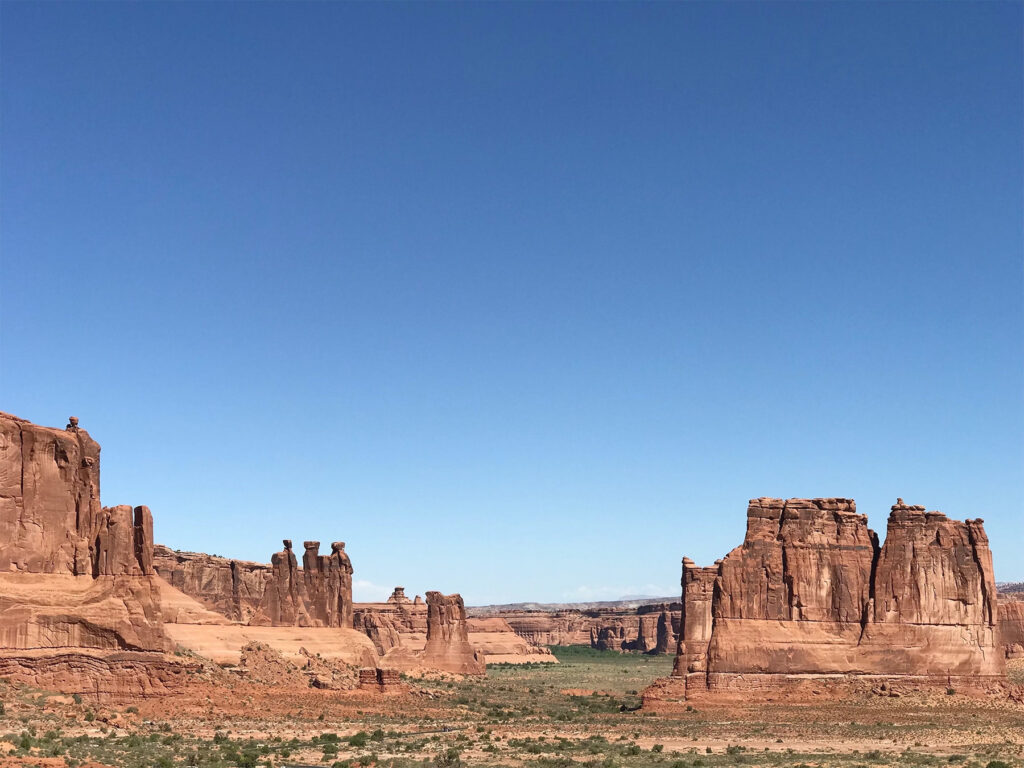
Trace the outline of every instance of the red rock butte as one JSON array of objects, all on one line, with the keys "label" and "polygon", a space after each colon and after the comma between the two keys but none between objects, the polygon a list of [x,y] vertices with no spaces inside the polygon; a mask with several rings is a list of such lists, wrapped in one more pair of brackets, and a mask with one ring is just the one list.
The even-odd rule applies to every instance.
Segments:
[{"label": "red rock butte", "polygon": [[172,646],[163,629],[153,559],[153,523],[148,507],[100,506],[100,447],[73,417],[64,430],[42,427],[0,412],[0,675],[42,687],[82,693],[144,695],[166,691],[180,680],[187,668],[165,654]]},{"label": "red rock butte", "polygon": [[645,691],[644,705],[652,708],[710,695],[817,694],[861,688],[892,692],[900,686],[949,688],[966,692],[1000,692],[1006,687],[1004,646],[997,633],[998,611],[991,553],[981,520],[956,521],[899,500],[891,509],[886,539],[882,547],[851,499],[783,499],[762,498],[749,501],[745,542],[710,567],[701,567],[684,557],[682,572],[682,624],[673,674]]}]

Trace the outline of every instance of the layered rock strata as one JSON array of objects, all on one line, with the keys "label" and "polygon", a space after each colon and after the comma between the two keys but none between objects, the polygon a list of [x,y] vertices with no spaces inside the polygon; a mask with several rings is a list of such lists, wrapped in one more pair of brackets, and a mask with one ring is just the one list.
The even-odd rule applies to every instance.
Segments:
[{"label": "layered rock strata", "polygon": [[401,644],[386,653],[380,666],[384,668],[415,672],[425,670],[436,670],[465,675],[485,675],[485,656],[470,643],[466,612],[463,600],[459,594],[445,595],[436,591],[429,591],[426,597],[426,639],[422,649],[415,649],[408,645]]},{"label": "layered rock strata", "polygon": [[944,515],[898,501],[891,509],[886,540],[882,547],[851,499],[773,499],[761,498],[749,502],[745,541],[710,569],[683,559],[683,617],[673,678],[648,689],[646,701],[745,691],[813,688],[824,679],[890,678],[922,684],[976,690],[1000,685],[1005,678],[1002,650],[996,639],[997,612],[991,555],[981,520],[953,521]]},{"label": "layered rock strata", "polygon": [[470,644],[464,602],[460,594],[445,595],[436,591],[428,591],[426,595],[427,611],[427,640],[423,655],[424,662],[428,666],[462,674],[481,675],[485,673],[485,664],[483,659]]},{"label": "layered rock strata", "polygon": [[1020,599],[1013,599],[1008,594],[1004,599],[1000,599],[998,604],[999,632],[1000,641],[1007,659],[1017,659],[1024,658],[1024,595],[1019,595]]},{"label": "layered rock strata", "polygon": [[221,614],[229,620],[249,623],[260,605],[270,568],[267,564],[236,560],[200,553],[175,551],[161,545],[155,545],[153,558],[155,571],[172,586],[200,602],[206,607]]},{"label": "layered rock strata", "polygon": [[680,603],[653,603],[637,607],[576,610],[515,610],[471,609],[472,616],[500,618],[507,622],[513,631],[532,645],[543,647],[550,646],[589,645],[596,649],[624,652],[631,651],[653,654],[675,652],[680,622]]},{"label": "layered rock strata", "polygon": [[270,570],[266,577],[262,598],[249,623],[258,626],[285,626],[353,628],[352,580],[353,568],[342,542],[333,542],[330,556],[319,556],[319,541],[304,541],[303,569],[299,569],[291,540],[283,540],[284,549],[272,556]]},{"label": "layered rock strata", "polygon": [[42,427],[4,413],[0,416],[0,675],[78,693],[147,695],[164,689],[178,679],[180,668],[162,654],[171,648],[163,628],[153,560],[153,521],[148,507],[100,506],[100,447],[73,417],[64,430]]}]

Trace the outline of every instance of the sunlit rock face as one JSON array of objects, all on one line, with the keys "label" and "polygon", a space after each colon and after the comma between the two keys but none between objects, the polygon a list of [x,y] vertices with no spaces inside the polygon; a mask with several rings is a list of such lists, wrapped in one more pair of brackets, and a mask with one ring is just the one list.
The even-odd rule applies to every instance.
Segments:
[{"label": "sunlit rock face", "polygon": [[171,645],[164,632],[153,560],[153,518],[147,506],[102,506],[100,500],[100,447],[73,417],[64,430],[43,427],[7,414],[0,414],[0,675],[61,690],[146,695],[164,690],[181,676],[173,664],[162,657]]},{"label": "sunlit rock face", "polygon": [[814,688],[820,693],[825,683],[891,678],[929,685],[982,689],[1005,681],[1005,650],[996,633],[999,620],[991,554],[981,520],[956,521],[899,500],[891,509],[885,543],[882,547],[851,499],[784,499],[761,498],[749,502],[745,541],[710,568],[701,568],[684,558],[682,627],[673,678],[648,692],[650,701],[749,690],[773,691]]}]

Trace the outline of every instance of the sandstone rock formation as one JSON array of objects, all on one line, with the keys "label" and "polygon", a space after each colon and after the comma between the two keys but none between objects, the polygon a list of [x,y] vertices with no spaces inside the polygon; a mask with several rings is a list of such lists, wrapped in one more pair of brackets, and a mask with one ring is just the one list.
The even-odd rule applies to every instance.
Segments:
[{"label": "sandstone rock formation", "polygon": [[647,653],[674,653],[679,629],[681,607],[679,603],[651,603],[645,605],[624,607],[548,610],[506,610],[487,607],[470,610],[473,616],[501,618],[522,638],[535,646],[572,645],[588,645],[599,650],[636,651]]},{"label": "sandstone rock formation", "polygon": [[306,541],[303,559],[303,580],[308,607],[308,613],[316,626],[340,627],[352,628],[353,624],[352,581],[353,568],[345,549],[345,542],[333,542],[331,554],[327,556],[319,556],[319,541]]},{"label": "sandstone rock formation", "polygon": [[483,655],[487,663],[557,663],[557,660],[547,647],[533,645],[515,633],[504,619],[496,617],[466,619],[470,643],[478,653]]},{"label": "sandstone rock formation", "polygon": [[272,556],[270,571],[266,578],[262,598],[250,622],[256,626],[353,627],[352,579],[353,567],[342,542],[333,542],[330,556],[319,556],[319,541],[304,541],[303,569],[299,569],[291,540],[283,540],[284,549]]},{"label": "sandstone rock formation", "polygon": [[179,679],[173,661],[162,657],[171,645],[164,633],[153,564],[153,519],[148,507],[100,506],[100,447],[73,417],[65,430],[42,427],[4,413],[0,416],[0,673],[36,684],[46,683],[69,692],[149,694]]},{"label": "sandstone rock formation", "polygon": [[401,636],[406,627],[402,622],[389,612],[362,609],[356,611],[354,625],[355,629],[364,633],[369,637],[380,655],[384,655],[392,649],[401,646]]},{"label": "sandstone rock formation", "polygon": [[235,560],[199,553],[175,551],[161,545],[155,545],[153,553],[154,568],[159,575],[174,587],[230,620],[248,623],[255,614],[263,596],[266,581],[270,568],[267,564]]},{"label": "sandstone rock formation", "polygon": [[1024,595],[1020,595],[1018,599],[1014,599],[1008,594],[1005,599],[1001,599],[998,604],[999,630],[1000,641],[1007,659],[1015,659],[1024,658]]},{"label": "sandstone rock formation", "polygon": [[365,668],[359,670],[358,687],[361,691],[388,694],[407,692],[408,688],[401,680],[400,674],[397,670],[378,668]]},{"label": "sandstone rock formation", "polygon": [[296,557],[292,550],[292,540],[284,539],[283,550],[273,554],[271,560],[271,571],[267,578],[262,599],[250,623],[257,626],[298,626],[307,627],[312,625],[307,611],[304,596],[304,587]]},{"label": "sandstone rock formation", "polygon": [[[415,672],[425,670],[438,670],[458,674],[485,675],[485,661],[482,653],[478,652],[469,641],[469,635],[465,607],[460,594],[443,595],[438,591],[427,592],[426,611],[426,639],[422,650],[415,649],[409,644],[401,643],[386,653],[380,667]],[[409,608],[409,616],[422,615],[422,606],[399,604],[395,607]]]},{"label": "sandstone rock formation", "polygon": [[469,642],[465,606],[460,594],[443,595],[436,591],[428,591],[427,596],[427,640],[423,655],[423,662],[429,667],[462,674],[481,675],[485,673],[485,662]]},{"label": "sandstone rock formation", "polygon": [[1003,654],[997,649],[995,587],[989,545],[980,520],[954,521],[939,513],[897,502],[891,511],[886,541],[882,547],[850,499],[757,499],[749,502],[746,540],[712,568],[700,568],[686,558],[683,563],[683,618],[673,678],[647,690],[645,702],[751,690],[794,690],[832,680],[897,678],[918,684],[976,690],[1000,685],[1004,680]]}]

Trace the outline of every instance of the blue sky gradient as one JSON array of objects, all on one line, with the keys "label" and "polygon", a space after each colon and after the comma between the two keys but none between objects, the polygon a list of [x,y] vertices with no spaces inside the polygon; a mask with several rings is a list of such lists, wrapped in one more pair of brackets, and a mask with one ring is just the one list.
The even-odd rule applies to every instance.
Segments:
[{"label": "blue sky gradient", "polygon": [[523,4],[0,3],[2,155],[0,165],[0,409],[55,427],[73,413],[103,446],[103,502],[151,505],[162,544],[266,561],[284,538],[348,541],[361,599],[383,596],[392,586],[462,592],[469,603],[593,599],[677,592],[682,555],[707,564],[741,542],[748,497],[852,496],[880,534],[897,495],[958,518],[985,517],[1000,580],[1024,580],[1024,369],[1022,4],[998,3]]}]

